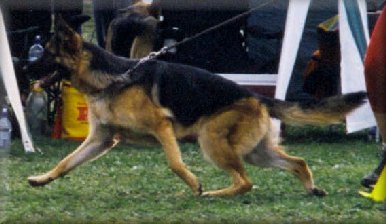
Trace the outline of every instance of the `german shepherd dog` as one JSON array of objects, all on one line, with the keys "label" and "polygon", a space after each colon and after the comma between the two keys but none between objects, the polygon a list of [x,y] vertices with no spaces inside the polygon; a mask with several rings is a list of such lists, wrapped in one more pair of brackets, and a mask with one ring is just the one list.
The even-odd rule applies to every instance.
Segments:
[{"label": "german shepherd dog", "polygon": [[160,14],[160,7],[158,2],[152,3],[146,3],[141,0],[136,0],[133,4],[126,8],[119,10],[119,13],[115,19],[113,19],[109,25],[108,31],[106,37],[106,50],[120,56],[139,59],[148,55],[153,50],[157,35],[158,18]]},{"label": "german shepherd dog", "polygon": [[[81,36],[75,32],[60,19],[56,24],[56,30],[51,40],[47,43],[45,53],[40,63],[53,63],[62,68],[69,69],[72,85],[85,95],[88,103],[90,130],[88,137],[77,149],[62,160],[51,170],[41,175],[28,177],[31,186],[41,186],[57,179],[87,161],[92,160],[106,153],[122,139],[127,138],[133,142],[143,140],[142,136],[148,136],[161,144],[169,166],[191,189],[195,195],[206,196],[230,196],[244,193],[251,190],[252,184],[244,167],[243,162],[262,167],[276,167],[289,171],[299,178],[308,192],[313,195],[323,196],[327,193],[314,185],[312,174],[306,162],[301,158],[287,155],[276,139],[271,123],[271,117],[279,118],[286,123],[319,125],[339,123],[348,114],[364,102],[367,95],[363,92],[359,92],[327,98],[317,103],[304,104],[293,102],[287,102],[259,96],[232,82],[202,69],[185,65],[153,60],[144,63],[127,77],[122,75],[129,69],[136,65],[138,61],[119,57],[82,40]],[[202,152],[207,159],[230,175],[232,182],[231,186],[218,190],[204,191],[198,179],[183,162],[177,140],[188,135],[195,135]]]}]

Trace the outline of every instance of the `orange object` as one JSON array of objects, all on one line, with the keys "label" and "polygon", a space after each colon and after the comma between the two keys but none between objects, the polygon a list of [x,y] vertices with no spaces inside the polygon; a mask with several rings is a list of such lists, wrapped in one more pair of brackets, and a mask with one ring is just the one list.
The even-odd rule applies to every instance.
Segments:
[{"label": "orange object", "polygon": [[369,100],[372,108],[374,112],[381,113],[386,113],[386,59],[386,5],[376,23],[366,55],[365,60],[365,76],[368,95]]},{"label": "orange object", "polygon": [[62,109],[60,105],[57,110],[55,115],[54,124],[51,135],[51,138],[56,139],[57,139],[61,138],[62,128]]}]

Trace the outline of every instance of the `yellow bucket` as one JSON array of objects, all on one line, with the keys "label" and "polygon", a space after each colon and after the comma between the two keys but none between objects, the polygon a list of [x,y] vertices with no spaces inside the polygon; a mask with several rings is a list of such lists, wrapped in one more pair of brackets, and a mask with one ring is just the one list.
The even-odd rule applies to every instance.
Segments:
[{"label": "yellow bucket", "polygon": [[89,124],[87,116],[88,109],[86,101],[83,95],[77,90],[71,86],[70,82],[64,81],[62,87],[62,99],[63,103],[62,108],[63,109],[62,114],[62,130],[61,137],[67,139],[76,139],[80,140],[84,139],[87,135],[89,130]]}]

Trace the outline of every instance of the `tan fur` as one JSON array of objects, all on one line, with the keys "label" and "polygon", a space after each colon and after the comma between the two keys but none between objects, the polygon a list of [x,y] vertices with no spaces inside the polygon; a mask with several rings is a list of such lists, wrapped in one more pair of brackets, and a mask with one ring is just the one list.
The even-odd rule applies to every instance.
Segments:
[{"label": "tan fur", "polygon": [[[129,138],[130,143],[143,140],[156,141],[160,143],[166,156],[168,166],[175,173],[189,186],[195,195],[212,196],[230,196],[247,192],[252,189],[252,183],[247,174],[243,164],[243,160],[251,164],[264,167],[276,167],[290,171],[302,181],[304,186],[308,192],[320,196],[325,195],[325,191],[317,189],[314,185],[311,172],[303,159],[289,156],[284,152],[274,137],[269,113],[267,107],[254,97],[242,99],[208,116],[203,116],[190,126],[184,126],[173,120],[173,115],[169,109],[161,106],[155,94],[147,94],[145,88],[139,85],[133,85],[118,93],[107,97],[95,96],[93,92],[104,88],[106,80],[98,80],[99,75],[93,74],[89,67],[89,62],[91,55],[78,44],[79,48],[74,58],[64,53],[65,49],[58,49],[64,52],[58,59],[63,63],[73,66],[72,84],[86,95],[89,111],[90,132],[87,138],[76,150],[61,161],[53,169],[42,175],[28,177],[29,183],[34,186],[46,184],[66,174],[79,165],[87,161],[95,159],[107,152],[123,138]],[[214,164],[228,173],[232,181],[230,186],[222,189],[203,192],[197,178],[183,162],[177,139],[194,134],[205,157]],[[155,86],[151,92],[156,92]]]},{"label": "tan fur", "polygon": [[143,0],[140,0],[133,2],[133,5],[128,7],[128,8],[132,10],[132,12],[148,16],[151,15],[151,9],[152,3],[148,3],[141,1]]},{"label": "tan fur", "polygon": [[303,125],[307,124],[312,125],[323,125],[338,124],[343,122],[347,114],[348,114],[357,108],[357,107],[365,102],[364,99],[359,96],[358,95],[356,100],[351,97],[351,102],[349,96],[337,95],[338,96],[327,97],[311,106],[307,106],[303,105],[303,107],[298,103],[293,103],[290,105],[289,103],[277,104],[271,108],[273,113],[281,120],[286,124],[299,125]]},{"label": "tan fur", "polygon": [[317,111],[311,114],[310,113],[306,113],[298,107],[296,106],[282,111],[282,113],[285,114],[284,119],[282,119],[284,123],[296,125],[297,124],[302,125],[307,124],[318,125],[337,124],[341,123],[343,118],[342,114],[337,112],[336,114],[330,113],[331,116],[326,116],[326,114],[321,111]]},{"label": "tan fur", "polygon": [[113,34],[111,22],[110,24],[105,38],[105,49],[110,52],[112,52],[112,38],[113,38],[112,36]]},{"label": "tan fur", "polygon": [[151,25],[143,34],[136,37],[133,42],[130,51],[130,58],[135,59],[139,59],[144,57],[148,55],[152,52],[154,47],[154,43],[156,39],[156,35],[155,31],[158,21],[153,17],[148,17],[147,19],[150,24],[151,22]]}]

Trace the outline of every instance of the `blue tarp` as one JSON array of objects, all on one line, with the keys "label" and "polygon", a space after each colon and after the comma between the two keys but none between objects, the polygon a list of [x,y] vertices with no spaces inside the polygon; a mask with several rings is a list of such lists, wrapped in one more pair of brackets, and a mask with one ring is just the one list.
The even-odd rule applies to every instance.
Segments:
[{"label": "blue tarp", "polygon": [[360,54],[362,61],[364,61],[364,57],[366,52],[367,46],[366,40],[360,13],[359,9],[358,2],[353,0],[343,0],[346,10],[349,25],[354,38],[355,42]]}]

